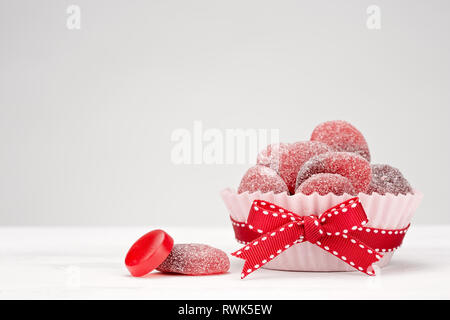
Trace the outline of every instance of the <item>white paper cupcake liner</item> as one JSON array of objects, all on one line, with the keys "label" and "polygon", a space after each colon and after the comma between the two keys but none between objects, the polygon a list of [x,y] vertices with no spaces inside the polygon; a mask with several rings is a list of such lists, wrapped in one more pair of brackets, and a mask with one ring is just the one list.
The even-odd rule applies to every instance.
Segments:
[{"label": "white paper cupcake liner", "polygon": [[[293,195],[257,192],[251,194],[247,192],[239,194],[234,190],[229,188],[222,191],[221,195],[231,217],[235,220],[241,222],[246,222],[251,204],[258,199],[273,203],[301,216],[318,215],[337,204],[353,197],[352,195],[346,194],[339,196],[332,194],[322,196],[316,193],[311,195],[297,194]],[[367,226],[385,229],[400,229],[406,227],[410,223],[414,213],[423,198],[423,194],[415,190],[414,194],[400,195],[396,196],[392,194],[381,195],[376,193],[371,195],[360,193],[358,196],[368,217],[368,222]],[[332,255],[324,251],[315,245],[307,242],[293,246],[265,265],[264,268],[270,269],[296,271],[354,271],[354,269]],[[376,265],[380,268],[388,264],[394,252],[386,252],[384,256]]]}]

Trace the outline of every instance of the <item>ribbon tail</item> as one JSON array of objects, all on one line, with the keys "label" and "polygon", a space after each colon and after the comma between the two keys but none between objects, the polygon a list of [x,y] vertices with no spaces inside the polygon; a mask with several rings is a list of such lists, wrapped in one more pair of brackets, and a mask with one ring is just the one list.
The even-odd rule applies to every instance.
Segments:
[{"label": "ribbon tail", "polygon": [[231,255],[245,260],[244,266],[242,271],[241,278],[242,279],[246,277],[251,273],[257,270],[268,262],[272,260],[284,251],[303,238],[303,226],[295,222],[289,222],[279,228],[265,234],[254,240],[235,252],[231,253]]},{"label": "ribbon tail", "polygon": [[372,265],[380,260],[383,256],[382,254],[376,251],[359,240],[349,235],[344,234],[340,236],[328,236],[324,237],[315,243],[318,246],[341,260],[353,268],[368,275],[372,276],[376,275]]}]

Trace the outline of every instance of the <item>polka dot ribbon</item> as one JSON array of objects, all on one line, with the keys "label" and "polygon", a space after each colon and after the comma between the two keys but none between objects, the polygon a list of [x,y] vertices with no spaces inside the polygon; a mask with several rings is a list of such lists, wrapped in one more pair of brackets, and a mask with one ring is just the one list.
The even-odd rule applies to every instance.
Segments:
[{"label": "polka dot ribbon", "polygon": [[271,203],[256,199],[251,206],[248,218],[246,223],[236,221],[232,219],[236,237],[238,241],[246,245],[231,255],[246,260],[240,278],[244,278],[278,256],[293,245],[307,241],[314,244],[338,258],[357,270],[372,276],[376,273],[371,265],[382,258],[382,252],[391,252],[400,246],[409,226],[403,229],[390,230],[365,227],[368,219],[364,210],[358,198],[352,198],[329,209],[318,217],[313,215],[303,217]]}]

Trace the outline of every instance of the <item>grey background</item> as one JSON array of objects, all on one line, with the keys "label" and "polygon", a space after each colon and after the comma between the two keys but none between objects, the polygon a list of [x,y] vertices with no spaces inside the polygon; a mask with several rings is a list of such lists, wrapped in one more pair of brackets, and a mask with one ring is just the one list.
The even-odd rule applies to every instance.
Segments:
[{"label": "grey background", "polygon": [[[175,165],[170,162],[171,134],[177,128],[192,129],[193,120],[201,120],[205,128],[279,128],[282,141],[307,140],[315,125],[325,120],[346,119],[358,127],[369,142],[374,162],[389,163],[400,168],[413,185],[426,195],[415,217],[415,223],[450,223],[449,186],[450,28],[450,1],[269,1],[263,0],[59,1],[0,1],[0,225],[224,225],[229,223],[226,210],[219,196],[220,189],[236,186],[248,165]],[[81,6],[81,30],[71,31],[66,28],[66,8],[70,3]],[[381,7],[381,31],[368,30],[366,9],[372,3]]]}]

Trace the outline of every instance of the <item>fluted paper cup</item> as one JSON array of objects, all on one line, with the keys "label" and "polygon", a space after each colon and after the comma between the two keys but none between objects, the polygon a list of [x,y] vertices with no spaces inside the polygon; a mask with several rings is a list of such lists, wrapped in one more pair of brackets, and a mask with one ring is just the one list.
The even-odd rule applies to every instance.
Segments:
[{"label": "fluted paper cup", "polygon": [[[240,194],[229,188],[222,191],[221,195],[231,217],[235,220],[241,222],[246,222],[251,205],[255,199],[262,200],[273,203],[301,216],[314,215],[319,215],[335,205],[354,197],[353,195],[345,194],[341,196],[330,194],[322,196],[316,193],[309,195],[300,194],[290,195],[283,193],[275,194],[271,192],[267,193],[257,192],[251,193],[245,192]],[[375,193],[371,195],[362,193],[358,195],[368,217],[368,222],[367,226],[385,229],[400,229],[406,227],[410,223],[414,213],[424,196],[416,189],[413,194],[401,195],[386,194],[382,195]],[[311,243],[307,242],[291,247],[263,266],[269,269],[297,271],[355,271],[350,266]],[[383,258],[375,264],[380,268],[387,265],[395,251],[383,253]]]}]

